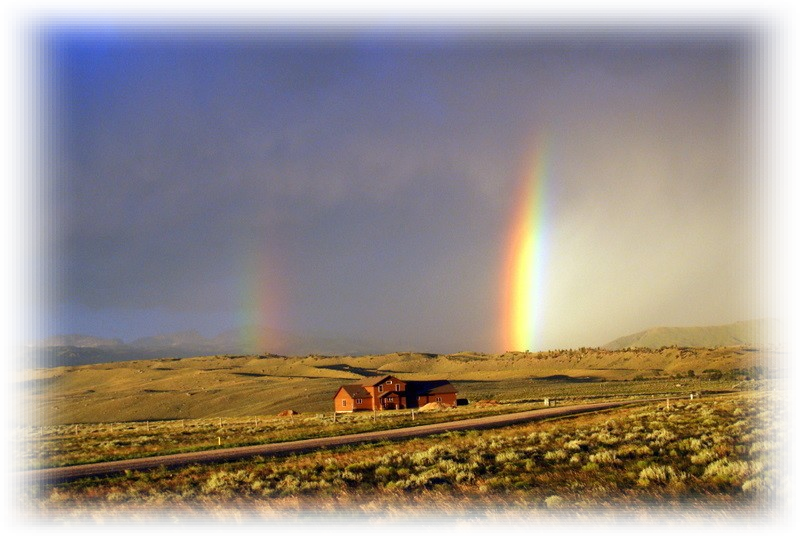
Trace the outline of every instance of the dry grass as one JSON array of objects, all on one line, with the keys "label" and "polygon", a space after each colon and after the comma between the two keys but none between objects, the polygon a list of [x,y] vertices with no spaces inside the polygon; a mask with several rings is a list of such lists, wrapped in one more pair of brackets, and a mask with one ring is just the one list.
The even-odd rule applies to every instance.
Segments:
[{"label": "dry grass", "polygon": [[[698,379],[673,378],[712,369],[725,371],[766,365],[765,357],[759,352],[741,348],[702,349],[690,348],[666,348],[659,350],[615,351],[588,349],[494,355],[466,353],[442,356],[408,353],[358,357],[337,357],[223,356],[135,361],[26,371],[19,380],[20,394],[39,425],[273,415],[283,410],[292,409],[305,413],[330,412],[333,393],[341,384],[357,382],[366,374],[396,374],[406,379],[447,378],[457,384],[460,396],[475,400],[490,398],[505,400],[540,399],[544,397],[586,397],[631,394],[688,393],[693,390],[730,388],[739,381],[716,382],[713,386]],[[638,377],[652,378],[644,382],[629,382]]]},{"label": "dry grass", "polygon": [[307,510],[357,513],[397,512],[424,504],[443,513],[468,513],[474,510],[575,513],[607,508],[623,510],[677,508],[695,512],[723,508],[732,512],[762,512],[782,491],[778,437],[784,416],[774,394],[755,392],[720,398],[675,402],[668,409],[664,403],[492,430],[453,433],[401,442],[333,449],[283,458],[266,458],[227,464],[193,466],[178,470],[158,470],[28,489],[27,497],[34,510],[57,517],[95,510],[110,514],[165,508],[187,511],[208,507],[211,512],[229,509],[266,514]]},{"label": "dry grass", "polygon": [[29,468],[53,467],[228,447],[278,442],[405,427],[541,408],[541,403],[511,403],[489,407],[471,406],[443,409],[436,412],[398,411],[371,413],[338,414],[334,422],[332,414],[304,414],[284,416],[257,416],[241,418],[226,417],[169,421],[107,423],[30,427],[21,430],[16,448],[22,465]]}]

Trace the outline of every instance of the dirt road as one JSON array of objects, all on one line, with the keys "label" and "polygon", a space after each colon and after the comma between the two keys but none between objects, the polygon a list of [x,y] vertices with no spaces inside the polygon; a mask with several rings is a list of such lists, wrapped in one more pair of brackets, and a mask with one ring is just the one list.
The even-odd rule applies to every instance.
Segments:
[{"label": "dirt road", "polygon": [[[523,412],[379,431],[267,444],[150,457],[27,471],[19,476],[33,483],[64,482],[89,477],[105,476],[130,470],[143,470],[161,467],[175,467],[203,463],[227,462],[257,456],[278,456],[358,443],[401,439],[431,435],[450,431],[494,428],[547,418],[602,410],[644,401],[640,400],[630,400],[548,408]],[[649,403],[655,399],[646,399]]]}]

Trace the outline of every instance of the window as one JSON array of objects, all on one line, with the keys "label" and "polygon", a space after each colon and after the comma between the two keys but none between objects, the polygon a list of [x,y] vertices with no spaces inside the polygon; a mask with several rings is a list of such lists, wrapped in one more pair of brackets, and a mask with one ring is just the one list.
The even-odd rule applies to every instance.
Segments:
[{"label": "window", "polygon": [[360,405],[361,403],[362,405],[362,399],[358,398],[359,399],[356,399],[355,403]]},{"label": "window", "polygon": [[440,397],[436,397],[436,402],[441,402],[442,400],[442,398]]},{"label": "window", "polygon": [[394,402],[394,398],[392,397],[390,397],[386,400],[388,400],[388,402]]},{"label": "window", "polygon": [[383,392],[383,386],[381,385],[378,386],[378,391],[381,392]]},{"label": "window", "polygon": [[342,401],[342,405],[343,407],[347,405],[347,402],[344,398]]},{"label": "window", "polygon": [[392,380],[388,380],[386,383],[388,384],[392,384],[393,382]]},{"label": "window", "polygon": [[396,384],[395,389],[396,391],[400,391],[401,389],[401,388],[400,384]]}]

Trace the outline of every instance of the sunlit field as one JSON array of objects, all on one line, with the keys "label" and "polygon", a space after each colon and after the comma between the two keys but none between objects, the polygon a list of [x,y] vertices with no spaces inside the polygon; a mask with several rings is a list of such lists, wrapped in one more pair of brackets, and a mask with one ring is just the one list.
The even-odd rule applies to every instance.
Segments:
[{"label": "sunlit field", "polygon": [[541,408],[542,403],[499,403],[492,401],[467,407],[451,408],[445,411],[402,411],[338,414],[334,420],[333,414],[303,414],[280,416],[259,416],[243,418],[220,418],[171,421],[108,423],[30,427],[24,430],[25,436],[17,448],[29,468],[53,467],[210,449],[306,439],[429,424]]},{"label": "sunlit field", "polygon": [[[503,382],[459,382],[459,387],[475,397],[470,404],[438,412],[400,411],[339,414],[334,421],[333,413],[304,413],[286,416],[269,415],[120,422],[81,423],[77,424],[20,427],[16,436],[21,466],[27,468],[52,467],[229,447],[288,441],[412,426],[542,408],[544,398],[552,405],[569,405],[609,400],[622,400],[646,397],[668,397],[688,399],[692,394],[723,392],[742,387],[759,388],[765,381],[709,380],[686,378],[679,380],[670,379],[629,381],[580,382],[559,380],[510,380]],[[519,399],[495,398],[515,394]]]},{"label": "sunlit field", "polygon": [[447,379],[458,388],[458,396],[474,402],[483,399],[510,401],[541,400],[546,397],[570,399],[645,394],[687,394],[699,390],[710,391],[749,387],[750,380],[773,377],[781,372],[771,365],[766,352],[744,347],[716,348],[665,347],[659,350],[644,349],[626,350],[583,349],[497,354],[463,353],[448,355],[405,353],[363,356],[212,356],[178,359],[145,360],[27,370],[19,379],[20,396],[40,425],[231,418],[274,415],[288,408],[308,415],[332,411],[332,397],[341,384],[359,383],[366,377],[390,374],[406,380]]},{"label": "sunlit field", "polygon": [[614,511],[675,509],[691,516],[703,512],[733,512],[743,516],[768,512],[783,486],[780,463],[785,401],[773,392],[753,391],[688,400],[659,401],[639,406],[486,431],[455,432],[426,438],[339,448],[280,458],[257,458],[241,462],[127,473],[114,477],[82,480],[67,484],[35,486],[26,491],[32,508],[55,518],[91,515],[145,515],[157,511],[220,513],[233,508],[254,516],[279,516],[311,510],[327,514],[356,515],[379,511],[399,515],[411,507],[442,515],[498,512],[569,515],[598,508]]}]

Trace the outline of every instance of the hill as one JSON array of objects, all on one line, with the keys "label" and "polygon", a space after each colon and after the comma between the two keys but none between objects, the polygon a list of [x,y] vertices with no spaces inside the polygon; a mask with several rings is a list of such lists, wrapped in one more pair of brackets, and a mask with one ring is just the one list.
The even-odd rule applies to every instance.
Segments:
[{"label": "hill", "polygon": [[[493,398],[509,400],[538,396],[552,396],[561,389],[574,393],[584,387],[595,389],[601,382],[631,380],[641,377],[662,378],[702,376],[711,372],[775,367],[766,354],[754,348],[740,347],[708,349],[671,347],[658,350],[622,350],[586,349],[539,352],[515,352],[498,355],[466,352],[444,355],[413,353],[396,353],[360,356],[321,356],[287,357],[275,355],[223,356],[146,360],[34,369],[28,370],[18,381],[18,391],[31,415],[38,415],[44,423],[106,422],[259,415],[273,414],[289,408],[304,412],[329,412],[333,395],[339,385],[357,382],[367,376],[393,374],[409,380],[449,379],[457,386],[460,396],[475,400]],[[608,385],[601,390],[608,393],[613,387]]]},{"label": "hill", "polygon": [[386,345],[370,341],[359,340],[328,334],[311,333],[302,335],[270,328],[258,328],[259,343],[255,343],[246,334],[257,331],[251,327],[224,331],[213,337],[206,337],[195,331],[178,332],[145,337],[126,343],[119,339],[107,339],[84,335],[61,335],[48,338],[25,349],[27,362],[37,366],[72,366],[148,359],[193,357],[197,356],[259,354],[302,355],[319,354],[360,355],[391,351]]},{"label": "hill", "polygon": [[64,347],[68,346],[75,347],[93,348],[102,347],[113,347],[123,344],[122,339],[112,339],[76,334],[69,335],[60,335],[49,337],[44,340],[40,343],[40,347]]},{"label": "hill", "polygon": [[743,345],[762,347],[771,343],[772,339],[771,335],[776,328],[776,322],[769,320],[752,320],[723,325],[695,327],[655,327],[636,333],[618,338],[604,345],[604,349],[615,350],[627,348],[650,348],[655,349],[671,346],[696,347],[708,347],[706,348]]}]

